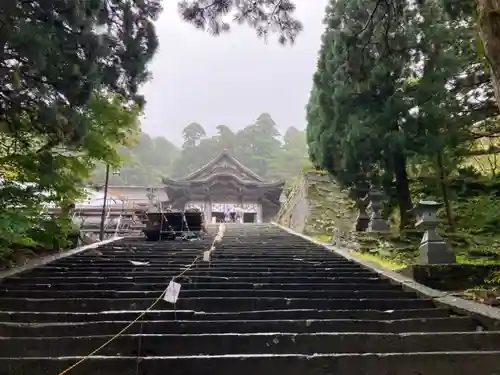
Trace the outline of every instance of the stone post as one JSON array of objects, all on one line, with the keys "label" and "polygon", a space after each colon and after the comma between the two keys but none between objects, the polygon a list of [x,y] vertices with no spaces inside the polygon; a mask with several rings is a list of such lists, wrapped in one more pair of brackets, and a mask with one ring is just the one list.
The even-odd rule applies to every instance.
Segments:
[{"label": "stone post", "polygon": [[390,228],[387,222],[383,217],[380,212],[383,206],[383,203],[386,197],[385,194],[378,189],[376,187],[372,186],[366,197],[370,201],[369,207],[371,211],[370,219],[369,224],[367,230],[369,232],[389,232]]},{"label": "stone post", "polygon": [[425,200],[425,196],[422,195],[420,200],[412,211],[416,214],[417,218],[416,228],[425,230],[421,240],[419,250],[420,250],[419,257],[417,261],[418,264],[447,264],[456,263],[456,257],[452,250],[448,247],[446,243],[439,235],[436,230],[437,226],[440,221],[437,217],[437,209],[443,205],[431,200]]},{"label": "stone post", "polygon": [[361,188],[354,188],[350,189],[349,193],[349,197],[355,202],[355,207],[357,211],[357,215],[353,230],[356,232],[365,232],[368,228],[369,223],[370,219],[366,211],[369,203],[369,200],[365,190],[359,189]]}]

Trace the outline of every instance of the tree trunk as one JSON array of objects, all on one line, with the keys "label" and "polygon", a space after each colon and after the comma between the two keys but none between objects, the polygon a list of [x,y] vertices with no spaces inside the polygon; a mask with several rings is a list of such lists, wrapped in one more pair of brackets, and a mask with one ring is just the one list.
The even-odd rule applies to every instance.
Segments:
[{"label": "tree trunk", "polygon": [[439,182],[442,193],[445,209],[446,214],[448,223],[453,234],[456,230],[453,214],[449,197],[449,193],[447,179],[447,174],[444,168],[443,157],[441,152],[438,152],[437,157],[439,173]]},{"label": "tree trunk", "polygon": [[490,67],[490,72],[492,79],[492,83],[499,108],[500,108],[500,0],[477,0],[477,7],[479,19],[479,33],[484,49],[484,54]]},{"label": "tree trunk", "polygon": [[409,186],[408,176],[406,168],[406,158],[403,153],[397,152],[394,156],[394,169],[396,184],[396,194],[399,206],[401,220],[399,229],[402,230],[410,224],[410,215],[408,211],[412,209],[412,202],[410,193]]}]

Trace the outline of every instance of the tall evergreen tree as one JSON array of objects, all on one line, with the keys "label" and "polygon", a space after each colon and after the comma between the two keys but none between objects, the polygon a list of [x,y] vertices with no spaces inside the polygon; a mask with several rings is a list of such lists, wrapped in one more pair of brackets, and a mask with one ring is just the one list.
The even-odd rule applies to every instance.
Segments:
[{"label": "tall evergreen tree", "polygon": [[445,141],[458,134],[476,118],[477,113],[472,110],[471,103],[457,94],[457,77],[465,73],[476,61],[470,48],[471,29],[466,22],[451,22],[438,0],[415,4],[405,3],[400,10],[398,20],[387,29],[375,29],[363,34],[372,19],[380,20],[387,16],[382,10],[367,11],[365,3],[357,0],[332,0],[326,11],[326,26],[308,109],[308,141],[313,162],[330,171],[342,183],[348,186],[365,179],[388,187],[394,185],[403,226],[407,221],[407,212],[412,206],[407,168],[408,158],[416,154],[436,155],[444,146]]},{"label": "tall evergreen tree", "polygon": [[206,134],[205,130],[200,124],[192,122],[184,128],[182,132],[184,140],[183,148],[187,148],[196,146]]},{"label": "tall evergreen tree", "polygon": [[153,56],[158,44],[153,23],[161,9],[159,0],[147,0],[136,2],[94,0],[90,1],[21,1],[7,0],[0,3],[0,109],[0,129],[14,135],[20,131],[28,131],[45,142],[41,150],[48,150],[59,144],[77,143],[84,137],[88,124],[83,110],[95,91],[103,90],[121,95],[125,100],[142,104],[142,98],[138,93],[138,88],[148,77],[147,64]]},{"label": "tall evergreen tree", "polygon": [[184,20],[189,22],[201,29],[207,29],[216,35],[230,30],[230,20],[236,20],[239,24],[246,23],[255,29],[258,35],[267,37],[269,33],[274,32],[279,34],[279,42],[283,44],[294,41],[297,35],[302,29],[302,25],[299,21],[292,17],[295,7],[294,2],[289,0],[183,0],[179,2],[179,10]]},{"label": "tall evergreen tree", "polygon": [[[491,84],[496,96],[496,103],[500,108],[500,35],[498,31],[500,27],[500,3],[496,1],[472,0],[473,1],[441,0],[439,5],[452,17],[463,22],[471,23],[475,32],[473,44],[477,45],[483,63],[488,66],[492,78]],[[364,2],[365,8],[368,13],[365,25],[356,33],[352,35],[352,42],[355,43],[376,34],[385,34],[386,38],[380,44],[390,51],[390,31],[394,25],[404,21],[408,6],[415,7],[423,7],[428,0],[420,0],[416,2],[408,2],[397,0],[369,0]],[[458,38],[463,36],[457,33]],[[430,0],[431,4],[435,0]]]}]

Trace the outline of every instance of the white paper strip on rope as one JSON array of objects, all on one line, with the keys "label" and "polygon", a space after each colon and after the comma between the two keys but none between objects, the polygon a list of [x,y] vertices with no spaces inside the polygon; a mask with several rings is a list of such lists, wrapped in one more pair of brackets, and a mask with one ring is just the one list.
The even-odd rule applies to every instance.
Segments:
[{"label": "white paper strip on rope", "polygon": [[149,265],[149,262],[145,262],[135,261],[129,260],[130,263],[135,266],[145,266]]},{"label": "white paper strip on rope", "polygon": [[215,251],[216,250],[215,246],[211,246],[210,251]]},{"label": "white paper strip on rope", "polygon": [[211,258],[211,251],[209,250],[205,251],[204,250],[203,257],[203,261],[208,262],[210,262]]},{"label": "white paper strip on rope", "polygon": [[163,299],[167,302],[174,304],[176,303],[180,292],[181,286],[182,285],[171,280],[165,292]]},{"label": "white paper strip on rope", "polygon": [[214,238],[214,242],[221,242],[222,238],[220,235],[216,235],[215,240]]}]

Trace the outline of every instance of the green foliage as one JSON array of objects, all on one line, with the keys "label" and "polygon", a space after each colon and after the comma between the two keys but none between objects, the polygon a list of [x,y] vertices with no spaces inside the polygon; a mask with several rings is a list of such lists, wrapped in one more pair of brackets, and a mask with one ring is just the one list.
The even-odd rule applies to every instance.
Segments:
[{"label": "green foliage", "polygon": [[146,0],[138,2],[112,1],[34,1],[25,2],[3,1],[0,5],[0,88],[0,203],[0,246],[2,254],[7,255],[23,247],[33,250],[61,248],[72,229],[65,217],[40,219],[40,214],[49,206],[67,207],[81,196],[84,185],[94,165],[99,162],[118,166],[121,160],[115,147],[128,144],[138,130],[137,116],[145,101],[138,93],[139,86],[149,78],[147,65],[156,51],[158,44],[153,23],[161,9],[159,0]]},{"label": "green foliage", "polygon": [[454,206],[455,219],[459,228],[468,233],[475,235],[491,236],[497,233],[500,226],[500,200],[498,197],[481,195],[481,196],[474,197],[461,201],[457,202]]},{"label": "green foliage", "polygon": [[[110,185],[149,185],[153,186],[161,183],[161,178],[171,175],[173,163],[179,155],[180,151],[175,145],[163,137],[151,137],[145,133],[141,133],[133,144],[126,147],[119,147],[118,152],[123,163],[117,168],[119,173],[111,175],[109,181]],[[104,183],[105,177],[105,164],[99,163],[89,179],[90,184],[100,186]]]},{"label": "green foliage", "polygon": [[275,123],[269,114],[264,113],[257,118],[255,122],[235,133],[225,125],[218,125],[218,134],[212,137],[204,137],[206,131],[198,124],[190,124],[184,129],[185,141],[183,148],[177,158],[172,165],[172,177],[182,177],[201,167],[225,150],[235,157],[242,163],[261,176],[270,179],[288,179],[300,173],[301,165],[307,161],[307,147],[304,132],[300,131],[293,127],[288,128],[283,138],[283,142],[279,139],[280,135]]},{"label": "green foliage", "polygon": [[183,135],[184,141],[183,148],[193,147],[197,145],[202,137],[205,137],[206,135],[205,131],[203,127],[197,123],[192,123],[188,125],[183,129]]},{"label": "green foliage", "polygon": [[43,217],[35,223],[35,225],[30,227],[27,233],[27,237],[30,241],[24,244],[32,248],[35,247],[41,247],[41,250],[51,249],[56,250],[66,249],[72,245],[71,236],[75,234],[75,229],[71,220],[69,217],[53,218],[55,217]]},{"label": "green foliage", "polygon": [[[124,169],[130,177],[125,183],[145,183],[171,171],[171,164],[178,154],[178,149],[162,137],[152,139],[143,133],[139,137],[137,117],[145,101],[138,93],[139,87],[149,78],[147,66],[158,46],[154,23],[161,10],[160,0],[124,1],[36,1],[3,1],[0,5],[0,92],[0,258],[7,256],[20,247],[59,249],[72,231],[67,218],[48,218],[40,221],[40,214],[49,206],[68,207],[80,197],[93,169],[97,165],[92,178],[98,180],[106,163],[116,168],[126,159]],[[198,1],[180,1],[179,9],[184,19],[201,28],[208,24],[215,33],[229,29],[222,19],[235,8],[238,22],[248,21],[261,35],[278,30],[281,42],[292,41],[301,28],[300,23],[291,17],[295,7],[288,1],[247,1],[235,3],[224,1]],[[197,134],[195,125],[188,129],[186,146],[201,147],[195,142],[205,134]],[[203,147],[208,150],[215,147],[207,141]]]},{"label": "green foliage", "polygon": [[386,257],[375,255],[369,252],[365,252],[363,253],[357,253],[356,256],[357,256],[364,260],[375,263],[385,268],[392,270],[396,270],[404,267],[407,265],[404,263],[400,263],[393,259]]},{"label": "green foliage", "polygon": [[292,17],[295,7],[294,3],[289,0],[195,0],[183,0],[179,2],[179,10],[184,20],[190,22],[196,27],[204,30],[207,29],[215,35],[219,35],[223,32],[228,32],[230,28],[229,20],[233,20],[240,24],[246,23],[255,29],[259,36],[267,37],[270,32],[277,32],[279,35],[279,42],[283,44],[294,41],[298,33],[302,30],[302,26],[300,22]]},{"label": "green foliage", "polygon": [[[163,137],[151,137],[145,133],[141,133],[136,143],[118,149],[122,162],[118,174],[110,176],[110,185],[160,185],[162,177],[183,177],[201,167],[220,154],[224,149],[228,151],[245,165],[263,177],[270,179],[282,179],[288,181],[310,167],[310,163],[307,157],[307,148],[304,131],[300,131],[294,127],[287,128],[282,140],[275,124],[270,115],[264,113],[252,124],[235,133],[227,125],[221,125],[217,127],[218,132],[215,136],[207,137],[204,128],[195,122],[187,125],[183,132],[185,141],[181,150]],[[92,185],[102,185],[105,177],[105,165],[100,163],[94,171],[89,180]]]},{"label": "green foliage", "polygon": [[[268,175],[277,177],[287,179],[294,173],[296,173],[303,169],[304,164],[309,164],[307,157],[307,146],[304,131],[300,131],[294,127],[289,127],[283,137],[283,143],[280,152],[274,154],[268,165]],[[285,174],[284,171],[291,171]]]},{"label": "green foliage", "polygon": [[3,133],[14,134],[25,132],[38,139],[45,150],[58,146],[79,144],[86,133],[91,131],[87,126],[86,108],[95,92],[100,90],[119,95],[126,101],[142,105],[144,100],[138,93],[138,88],[148,77],[146,66],[155,53],[158,44],[153,23],[161,9],[159,0],[146,0],[138,2],[116,1],[112,2],[100,0],[90,1],[69,0],[57,2],[31,1],[23,2],[3,1],[0,6],[0,18],[2,26],[0,30],[0,85],[2,94],[0,98],[0,126]]},{"label": "green foliage", "polygon": [[120,164],[120,158],[116,149],[117,145],[127,145],[137,132],[139,109],[120,96],[95,92],[82,114],[85,119],[87,131],[78,144],[48,148],[44,147],[47,143],[27,131],[19,132],[15,134],[0,134],[1,185],[0,190],[0,247],[4,256],[11,256],[14,249],[30,249],[34,251],[51,249],[56,250],[66,246],[68,237],[73,231],[67,216],[40,219],[40,215],[49,206],[66,207],[81,197],[88,178],[96,162],[103,162],[115,165]]},{"label": "green foliage", "polygon": [[486,119],[497,114],[498,110],[494,105],[493,92],[480,64],[480,59],[472,48],[475,33],[469,19],[451,20],[438,0],[432,0],[416,4],[402,3],[398,6],[396,22],[384,23],[388,16],[379,1],[332,0],[326,10],[324,35],[307,112],[307,138],[312,164],[327,170],[344,186],[352,186],[369,182],[381,185],[391,194],[391,207],[400,206],[401,228],[409,223],[408,210],[412,207],[409,170],[426,170],[435,176],[447,208],[450,225],[452,225],[448,193],[447,180],[458,168],[474,143],[478,132],[483,134]]}]

